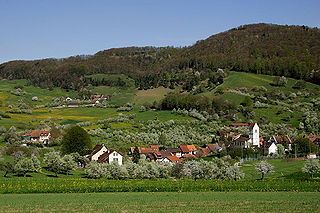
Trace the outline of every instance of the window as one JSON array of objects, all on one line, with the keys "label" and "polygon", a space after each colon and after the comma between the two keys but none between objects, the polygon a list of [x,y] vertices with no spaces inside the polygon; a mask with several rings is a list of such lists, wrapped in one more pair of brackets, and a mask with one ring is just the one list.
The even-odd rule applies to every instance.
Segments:
[{"label": "window", "polygon": [[115,158],[112,160],[117,161],[118,161],[118,158]]},{"label": "window", "polygon": [[255,130],[255,133],[257,133],[257,130]]}]

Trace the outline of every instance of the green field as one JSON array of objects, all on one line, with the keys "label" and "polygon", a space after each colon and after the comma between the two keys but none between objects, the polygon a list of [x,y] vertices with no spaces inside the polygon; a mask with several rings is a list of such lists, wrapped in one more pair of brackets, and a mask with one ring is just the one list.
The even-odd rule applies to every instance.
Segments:
[{"label": "green field", "polygon": [[0,200],[1,212],[35,212],[84,212],[318,212],[320,207],[319,197],[319,193],[297,193],[293,192],[263,193],[237,192],[222,193],[210,192],[180,193],[110,193],[66,194],[34,194],[12,195],[2,195]]}]

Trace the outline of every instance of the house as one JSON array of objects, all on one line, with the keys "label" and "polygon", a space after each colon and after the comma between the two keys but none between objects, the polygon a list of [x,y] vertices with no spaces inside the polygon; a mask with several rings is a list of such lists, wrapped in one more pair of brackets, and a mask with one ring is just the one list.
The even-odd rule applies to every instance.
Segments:
[{"label": "house", "polygon": [[222,147],[217,143],[213,144],[209,144],[205,145],[205,148],[207,148],[211,151],[209,152],[216,153],[222,151]]},{"label": "house", "polygon": [[229,126],[232,127],[244,127],[248,126],[248,123],[233,123]]},{"label": "house", "polygon": [[105,144],[99,144],[95,146],[92,151],[90,155],[89,154],[89,159],[91,160],[98,161],[99,157],[103,154],[108,152],[108,149],[103,145]]},{"label": "house", "polygon": [[119,165],[122,165],[122,155],[114,149],[107,149],[104,144],[99,144],[94,147],[89,156],[88,156],[90,160],[96,161],[100,163],[103,163],[108,162],[106,163],[118,162]]},{"label": "house", "polygon": [[183,157],[182,156],[182,152],[180,148],[167,148],[166,150],[169,152],[173,155],[179,158]]},{"label": "house", "polygon": [[35,143],[40,142],[46,144],[48,144],[51,136],[50,131],[51,130],[41,130],[37,129],[39,130],[33,130],[28,132],[24,135],[23,136],[23,141],[30,141]]},{"label": "house", "polygon": [[198,153],[197,153],[199,157],[206,157],[210,155],[211,154],[211,150],[210,152],[209,148],[200,148]]},{"label": "house", "polygon": [[233,144],[235,148],[250,148],[251,146],[251,142],[250,138],[243,136],[238,137],[237,139],[235,139]]},{"label": "house", "polygon": [[307,159],[316,159],[317,158],[316,154],[310,153],[307,155]]},{"label": "house", "polygon": [[96,94],[97,95],[91,95],[90,98],[92,100],[104,99],[105,101],[107,98],[108,97],[104,95],[100,95]]},{"label": "house", "polygon": [[39,141],[45,144],[48,144],[50,139],[50,137],[51,135],[49,130],[41,130],[40,133]]},{"label": "house", "polygon": [[106,162],[110,164],[113,162],[117,162],[120,165],[122,165],[122,157],[123,159],[122,155],[115,150],[114,149],[110,149],[108,152],[104,152],[103,154],[99,156],[97,162],[100,163],[104,163]]},{"label": "house", "polygon": [[72,101],[72,98],[68,97],[64,99],[64,100],[68,102]]},{"label": "house", "polygon": [[249,127],[249,136],[251,145],[254,146],[260,147],[259,132],[259,127],[257,123],[251,123]]},{"label": "house", "polygon": [[[288,152],[292,150],[292,141],[288,135],[284,136],[273,136],[269,139],[271,142],[275,142],[277,146],[277,144],[282,144],[286,149],[287,150],[284,150]],[[289,148],[286,148],[287,147]]]},{"label": "house", "polygon": [[162,161],[163,162],[167,162],[172,164],[175,163],[182,163],[183,161],[183,160],[173,155],[174,156],[168,156],[163,158]]},{"label": "house", "polygon": [[91,102],[92,106],[95,106],[96,104],[100,104],[99,100],[92,100]]},{"label": "house", "polygon": [[263,148],[263,153],[266,154],[270,155],[273,154],[277,153],[277,146],[276,142],[268,140],[269,141],[264,141],[261,146],[262,150]]},{"label": "house", "polygon": [[180,145],[179,148],[180,148],[182,152],[182,156],[186,154],[190,154],[192,155],[196,154],[197,150],[195,146],[193,145]]}]

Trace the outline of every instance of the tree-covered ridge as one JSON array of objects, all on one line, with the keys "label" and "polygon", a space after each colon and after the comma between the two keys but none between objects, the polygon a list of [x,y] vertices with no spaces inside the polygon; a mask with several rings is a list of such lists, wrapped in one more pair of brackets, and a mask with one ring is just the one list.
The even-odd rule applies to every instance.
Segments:
[{"label": "tree-covered ridge", "polygon": [[313,82],[319,82],[320,54],[320,30],[317,28],[311,28],[304,26],[284,26],[268,24],[255,24],[251,25],[246,25],[212,36],[205,40],[199,41],[193,46],[187,49],[184,53],[184,57],[194,56],[194,67],[220,67],[229,68],[236,71],[241,71],[272,75],[292,77],[298,79],[303,79]]},{"label": "tree-covered ridge", "polygon": [[108,74],[124,74],[135,80],[136,87],[143,89],[162,86],[169,87],[182,86],[189,87],[200,81],[208,78],[219,68],[272,75],[292,77],[298,79],[303,79],[315,83],[320,82],[320,30],[316,28],[311,28],[304,26],[286,26],[266,24],[253,24],[238,27],[225,32],[214,35],[205,40],[199,41],[193,46],[181,48],[167,47],[136,47],[118,48],[101,51],[91,56],[78,56],[61,59],[49,59],[29,61],[12,61],[0,65],[0,77],[14,79],[26,78],[30,84],[42,87],[59,87],[67,89],[80,89],[87,85],[84,76],[101,73]]}]

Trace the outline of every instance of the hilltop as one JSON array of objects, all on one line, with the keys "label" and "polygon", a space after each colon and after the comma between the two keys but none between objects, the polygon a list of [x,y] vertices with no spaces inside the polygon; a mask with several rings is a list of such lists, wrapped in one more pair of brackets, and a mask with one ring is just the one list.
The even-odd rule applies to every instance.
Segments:
[{"label": "hilltop", "polygon": [[79,90],[87,85],[83,76],[101,73],[123,74],[134,79],[136,88],[146,89],[161,86],[174,88],[180,85],[185,85],[191,82],[198,84],[194,77],[198,72],[204,80],[219,68],[247,72],[290,77],[316,83],[320,83],[320,30],[316,28],[310,28],[306,26],[285,26],[269,24],[253,24],[238,27],[197,42],[193,46],[181,48],[167,47],[132,47],[111,49],[99,52],[92,56],[78,56],[61,59],[49,59],[30,61],[12,61],[0,65],[0,74],[1,78],[18,79],[27,79],[28,83],[42,88],[55,87]]}]

